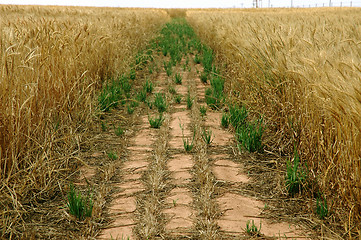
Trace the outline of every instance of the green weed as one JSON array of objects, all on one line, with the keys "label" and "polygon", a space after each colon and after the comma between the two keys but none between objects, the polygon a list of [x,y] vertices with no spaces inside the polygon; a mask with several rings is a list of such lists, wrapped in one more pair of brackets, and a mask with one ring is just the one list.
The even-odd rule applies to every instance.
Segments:
[{"label": "green weed", "polygon": [[202,117],[206,116],[207,112],[207,107],[205,106],[200,106],[199,111],[200,109],[200,114]]},{"label": "green weed", "polygon": [[146,90],[143,89],[143,90],[138,93],[136,97],[136,99],[140,102],[146,102],[147,97],[147,93]]},{"label": "green weed", "polygon": [[246,124],[246,121],[248,116],[248,112],[246,108],[244,106],[240,107],[237,105],[233,105],[235,106],[230,106],[229,111],[230,115],[229,116],[229,121],[233,126],[236,130],[239,126],[242,126]]},{"label": "green weed", "polygon": [[114,129],[116,136],[122,136],[124,132],[124,128],[123,130],[119,125],[116,129],[115,127]]},{"label": "green weed", "polygon": [[298,193],[301,192],[304,187],[306,179],[306,175],[302,168],[301,166],[300,168],[300,157],[295,147],[294,153],[294,157],[293,164],[289,161],[287,161],[287,166],[286,183],[286,187],[290,195],[293,196]]},{"label": "green weed", "polygon": [[191,97],[189,92],[188,92],[186,101],[187,105],[187,109],[191,109],[192,108],[194,99]]},{"label": "green weed", "polygon": [[92,195],[91,197],[89,190],[86,197],[82,196],[82,194],[76,190],[73,184],[70,185],[70,190],[68,194],[68,199],[67,206],[70,214],[73,215],[79,219],[80,221],[85,219],[85,217],[91,217],[92,213],[93,206]]},{"label": "green weed", "polygon": [[112,151],[111,151],[107,153],[107,156],[112,160],[117,160],[118,158],[117,154]]},{"label": "green weed", "polygon": [[101,122],[101,127],[102,131],[105,131],[103,132],[107,131],[108,128],[106,123],[102,121]]},{"label": "green weed", "polygon": [[246,230],[245,228],[246,233],[252,236],[260,236],[261,234],[261,222],[259,228],[254,224],[254,220],[252,220],[252,224],[250,220],[248,220],[246,224]]},{"label": "green weed", "polygon": [[208,77],[208,73],[207,72],[203,72],[200,76],[201,81],[205,84],[207,83]]},{"label": "green weed", "polygon": [[204,70],[206,73],[210,73],[212,70],[213,54],[213,50],[211,48],[203,46],[203,57],[202,62],[204,69]]},{"label": "green weed", "polygon": [[[327,202],[325,197],[320,197],[319,195],[316,200],[316,212],[320,219],[324,219],[328,216],[329,212]],[[322,200],[323,198],[323,202]]]},{"label": "green weed", "polygon": [[131,69],[129,74],[129,78],[132,80],[135,80],[136,76],[136,72],[135,69]]},{"label": "green weed", "polygon": [[264,131],[263,120],[262,118],[259,119],[253,122],[241,125],[240,124],[236,130],[236,134],[238,142],[247,150],[250,152],[263,152],[262,136]]},{"label": "green weed", "polygon": [[176,84],[181,85],[182,83],[182,78],[181,74],[177,73],[176,75],[175,73],[175,79],[174,80]]},{"label": "green weed", "polygon": [[186,139],[183,135],[183,142],[185,151],[188,152],[192,151],[194,144],[194,138],[193,138],[191,143],[190,141],[187,137]]},{"label": "green weed", "polygon": [[223,112],[221,120],[221,126],[225,128],[228,128],[230,122],[230,118],[228,114],[224,112]]},{"label": "green weed", "polygon": [[169,90],[168,88],[169,93],[173,94],[173,95],[177,93],[174,87],[173,86],[169,86]]},{"label": "green weed", "polygon": [[212,142],[213,141],[212,136],[212,131],[210,129],[206,130],[207,129],[202,129],[202,133],[201,136],[204,142],[208,145],[210,145]]},{"label": "green weed", "polygon": [[164,94],[162,93],[156,93],[155,96],[154,105],[158,110],[159,113],[165,112],[167,109],[166,99]]},{"label": "green weed", "polygon": [[196,64],[200,64],[201,63],[201,59],[197,53],[194,58],[194,63]]},{"label": "green weed", "polygon": [[158,128],[156,129],[160,128],[160,127],[164,121],[164,118],[161,112],[158,116],[159,117],[152,118],[149,116],[148,115],[148,120],[150,124],[151,127],[154,128]]},{"label": "green weed", "polygon": [[176,95],[175,98],[175,103],[180,104],[182,99],[182,96],[180,95]]},{"label": "green weed", "polygon": [[153,83],[147,79],[143,86],[143,90],[147,93],[152,93],[154,88],[153,85]]},{"label": "green weed", "polygon": [[127,110],[128,114],[133,114],[135,110],[135,108],[130,105],[127,105]]}]

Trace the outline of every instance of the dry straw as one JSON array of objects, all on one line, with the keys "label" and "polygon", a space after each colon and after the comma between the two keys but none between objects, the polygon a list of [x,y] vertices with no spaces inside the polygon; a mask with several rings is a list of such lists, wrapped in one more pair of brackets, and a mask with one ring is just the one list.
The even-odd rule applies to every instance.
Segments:
[{"label": "dry straw", "polygon": [[128,71],[136,52],[144,47],[147,43],[168,19],[166,12],[161,10],[129,10],[110,8],[90,8],[11,6],[2,5],[0,9],[0,176],[0,236],[20,236],[25,229],[21,227],[23,215],[31,204],[40,198],[44,201],[53,195],[64,182],[76,162],[83,134],[91,122],[91,117],[94,112],[94,100],[95,92],[107,78]]},{"label": "dry straw", "polygon": [[202,11],[187,11],[187,19],[198,33],[203,41],[213,48],[220,63],[226,63],[227,88],[236,100],[245,104],[254,111],[264,114],[269,122],[269,129],[272,133],[267,146],[269,151],[292,154],[294,143],[308,165],[310,174],[318,183],[321,189],[334,204],[335,215],[342,224],[348,236],[361,230],[361,173],[360,169],[361,143],[361,90],[360,86],[361,78],[361,23],[361,9],[345,9],[325,8],[321,9],[237,10]]}]

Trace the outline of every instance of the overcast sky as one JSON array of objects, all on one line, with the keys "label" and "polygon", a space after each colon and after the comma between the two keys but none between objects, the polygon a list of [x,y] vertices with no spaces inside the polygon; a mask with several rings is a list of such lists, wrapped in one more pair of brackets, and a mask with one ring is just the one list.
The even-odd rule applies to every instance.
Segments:
[{"label": "overcast sky", "polygon": [[[47,5],[59,5],[82,6],[95,6],[124,7],[145,7],[168,8],[227,8],[234,7],[247,8],[252,7],[253,0],[177,0],[107,0],[0,0],[0,4],[14,4]],[[290,7],[292,2],[294,7],[308,7],[323,6],[329,6],[330,0],[260,0],[260,6],[265,7]],[[361,0],[331,0],[332,7],[333,6],[351,6],[349,5],[361,7]]]}]

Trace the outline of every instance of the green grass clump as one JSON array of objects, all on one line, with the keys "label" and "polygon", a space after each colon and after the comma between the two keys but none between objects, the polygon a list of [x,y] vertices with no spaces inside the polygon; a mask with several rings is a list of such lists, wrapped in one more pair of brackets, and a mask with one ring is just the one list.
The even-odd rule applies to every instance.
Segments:
[{"label": "green grass clump", "polygon": [[101,127],[102,131],[105,131],[103,132],[107,131],[108,128],[106,123],[102,121],[101,122]]},{"label": "green grass clump", "polygon": [[169,63],[164,62],[163,65],[167,75],[169,78],[172,74],[172,69],[173,65],[171,61],[167,62]]},{"label": "green grass clump", "polygon": [[192,108],[194,99],[191,97],[189,92],[188,92],[186,101],[187,105],[187,109],[191,109]]},{"label": "green grass clump", "polygon": [[212,70],[213,54],[213,50],[211,48],[204,46],[203,47],[203,52],[202,65],[203,63],[204,70],[206,73],[210,73]]},{"label": "green grass clump", "polygon": [[201,63],[201,59],[199,55],[197,53],[194,58],[194,63],[196,64],[200,64]]},{"label": "green grass clump", "polygon": [[140,102],[146,102],[147,97],[147,93],[144,89],[139,92],[138,93],[136,97],[136,99]]},{"label": "green grass clump", "polygon": [[156,129],[160,128],[160,127],[164,121],[164,118],[161,112],[158,116],[159,117],[152,118],[149,116],[148,115],[148,120],[150,124],[151,127],[154,128],[158,128]]},{"label": "green grass clump", "polygon": [[107,153],[108,157],[112,160],[117,160],[118,158],[117,154],[112,151],[111,151]]},{"label": "green grass clump", "polygon": [[119,125],[116,129],[114,126],[114,129],[116,136],[122,136],[124,133],[124,129],[122,129]]},{"label": "green grass clump", "polygon": [[210,129],[206,130],[207,129],[202,129],[202,133],[201,136],[204,142],[208,145],[210,145],[212,142],[213,141],[212,136],[212,131]]},{"label": "green grass clump", "polygon": [[305,185],[306,179],[306,175],[301,166],[300,165],[300,158],[298,153],[296,149],[295,148],[293,163],[289,161],[287,161],[286,186],[287,190],[290,195],[293,196],[298,193],[301,192]]},{"label": "green grass clump", "polygon": [[182,99],[182,96],[180,95],[176,95],[174,99],[175,101],[175,103],[180,104]]},{"label": "green grass clump", "polygon": [[169,93],[171,93],[173,95],[177,93],[174,87],[173,86],[169,86],[169,90],[168,88]]},{"label": "green grass clump", "polygon": [[191,142],[188,138],[183,137],[183,142],[185,151],[188,152],[192,151],[194,144],[194,137]]},{"label": "green grass clump", "polygon": [[135,80],[136,76],[136,72],[135,69],[131,69],[129,74],[129,78],[132,80]]},{"label": "green grass clump", "polygon": [[248,235],[255,236],[261,236],[261,222],[260,225],[259,229],[254,223],[254,220],[252,220],[252,223],[248,220],[246,224],[246,228],[245,230]]},{"label": "green grass clump", "polygon": [[200,106],[199,111],[200,109],[200,114],[202,117],[206,116],[207,112],[207,107],[205,106]]},{"label": "green grass clump", "polygon": [[128,114],[133,114],[135,110],[135,108],[130,105],[127,105],[127,110]]},{"label": "green grass clump", "polygon": [[215,75],[211,77],[211,88],[206,89],[205,95],[206,103],[213,109],[218,109],[223,105],[224,99],[223,88],[224,90],[224,80],[220,77]]},{"label": "green grass clump", "polygon": [[174,80],[176,84],[181,85],[182,83],[182,78],[181,74],[177,73],[176,75],[175,73],[175,79]]},{"label": "green grass clump", "polygon": [[153,88],[153,83],[147,79],[143,86],[144,93],[145,92],[151,94],[153,92],[154,86]]},{"label": "green grass clump", "polygon": [[165,94],[161,93],[156,93],[155,96],[154,102],[154,106],[157,108],[159,113],[165,112],[167,109],[167,105],[166,101]]},{"label": "green grass clump", "polygon": [[237,105],[233,105],[235,106],[230,106],[229,111],[229,121],[233,126],[236,130],[239,126],[246,124],[247,119],[248,115],[248,111],[247,110],[244,106],[240,107]]},{"label": "green grass clump", "polygon": [[[319,218],[323,220],[324,219],[328,216],[329,212],[327,202],[325,197],[320,197],[319,195],[316,200],[316,212]],[[323,202],[322,200],[323,198]]]},{"label": "green grass clump", "polygon": [[70,185],[70,190],[68,194],[68,199],[67,206],[70,214],[78,218],[78,220],[82,221],[83,220],[87,217],[91,217],[92,214],[93,204],[92,198],[89,192],[87,196],[86,197],[82,196],[82,194],[76,190],[73,184]]},{"label": "green grass clump", "polygon": [[250,152],[257,152],[262,153],[263,151],[262,136],[264,131],[263,120],[261,117],[260,119],[256,120],[256,121],[238,126],[236,130],[236,134],[238,142],[247,150]]},{"label": "green grass clump", "polygon": [[228,128],[230,122],[230,118],[228,114],[224,112],[223,112],[221,120],[221,126],[225,128]]},{"label": "green grass clump", "polygon": [[205,84],[207,83],[208,77],[208,73],[207,72],[203,72],[200,76],[201,81]]}]

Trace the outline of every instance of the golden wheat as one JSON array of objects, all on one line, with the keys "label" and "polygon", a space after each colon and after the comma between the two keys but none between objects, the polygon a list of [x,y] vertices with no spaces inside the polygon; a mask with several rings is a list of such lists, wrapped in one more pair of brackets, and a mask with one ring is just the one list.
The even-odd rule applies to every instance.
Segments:
[{"label": "golden wheat", "polygon": [[2,209],[0,213],[0,236],[16,236],[17,227],[21,222],[22,216],[26,211],[23,204],[36,200],[37,196],[46,199],[54,193],[54,188],[67,179],[66,173],[76,161],[82,139],[82,135],[86,130],[94,113],[94,99],[95,93],[106,79],[128,71],[136,52],[142,49],[168,19],[167,13],[162,10],[130,10],[111,8],[93,8],[10,6],[2,5],[0,9],[0,131],[0,196]]},{"label": "golden wheat", "polygon": [[345,210],[336,217],[345,224],[345,232],[360,232],[361,208],[361,174],[360,170],[361,142],[361,50],[361,9],[344,9],[328,8],[326,9],[307,9],[251,10],[241,11],[229,10],[207,11],[187,11],[187,18],[204,42],[210,45],[215,51],[219,62],[225,63],[227,76],[231,81],[227,82],[229,92],[239,101],[267,117],[269,129],[273,133],[267,143],[269,150],[292,153],[294,144],[298,148],[308,165],[310,174],[319,184],[321,189],[334,204],[334,210],[341,208]]}]

